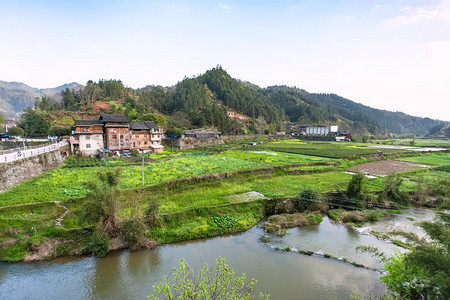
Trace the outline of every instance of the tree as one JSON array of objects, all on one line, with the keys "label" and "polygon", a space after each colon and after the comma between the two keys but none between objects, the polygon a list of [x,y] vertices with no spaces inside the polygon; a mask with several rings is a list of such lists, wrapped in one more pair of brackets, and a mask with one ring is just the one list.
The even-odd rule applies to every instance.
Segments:
[{"label": "tree", "polygon": [[86,183],[87,188],[91,191],[87,196],[87,199],[83,205],[82,214],[80,218],[81,223],[86,221],[90,223],[94,223],[97,231],[99,232],[101,237],[112,237],[118,234],[118,223],[119,201],[119,191],[118,186],[120,182],[120,169],[116,169],[104,172],[98,172],[97,175],[101,183],[91,182]]},{"label": "tree", "polygon": [[19,122],[18,127],[20,127],[24,130],[26,135],[31,137],[36,136],[43,136],[47,135],[50,127],[50,123],[46,121],[46,115],[44,112],[37,110],[36,111],[30,108],[26,108],[21,116],[22,120]]},{"label": "tree", "polygon": [[352,178],[349,183],[346,193],[349,198],[356,198],[361,199],[362,197],[362,185],[364,178],[364,174],[360,173],[353,175]]},{"label": "tree", "polygon": [[387,176],[385,180],[385,184],[383,192],[380,196],[384,196],[385,198],[393,200],[399,202],[404,202],[406,199],[406,194],[402,191],[400,190],[403,180],[403,179],[398,176],[394,174],[391,174]]},{"label": "tree", "polygon": [[[206,263],[196,275],[186,263],[184,259],[180,259],[179,269],[173,269],[173,283],[169,281],[165,275],[162,283],[153,286],[154,294],[148,299],[207,299],[216,300],[221,299],[225,300],[232,299],[238,300],[245,299],[255,299],[254,290],[257,281],[253,278],[250,283],[245,283],[246,277],[245,273],[235,278],[235,271],[226,264],[225,258],[218,257],[216,261],[215,273],[212,275],[211,270]],[[269,299],[270,295],[263,295],[261,292],[258,297],[260,299]]]},{"label": "tree", "polygon": [[70,128],[58,127],[51,127],[49,131],[49,135],[53,136],[57,136],[59,137],[69,135],[71,134],[71,132]]},{"label": "tree", "polygon": [[86,85],[84,89],[80,92],[80,100],[82,104],[87,106],[90,107],[94,104],[94,102],[98,100],[102,93],[102,89],[96,84],[90,80],[89,80]]},{"label": "tree", "polygon": [[9,135],[14,136],[23,136],[25,133],[23,129],[19,127],[10,127],[12,128],[8,128],[8,131]]},{"label": "tree", "polygon": [[75,109],[76,99],[74,93],[70,89],[66,88],[65,90],[61,92],[62,96],[62,104],[65,109]]}]

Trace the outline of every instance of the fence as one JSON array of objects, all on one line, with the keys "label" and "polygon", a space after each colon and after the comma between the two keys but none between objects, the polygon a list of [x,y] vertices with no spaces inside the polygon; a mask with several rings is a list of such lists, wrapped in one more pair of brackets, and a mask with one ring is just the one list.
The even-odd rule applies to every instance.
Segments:
[{"label": "fence", "polygon": [[0,163],[5,163],[28,157],[34,156],[48,152],[50,152],[60,148],[68,144],[68,140],[64,140],[57,143],[49,143],[45,145],[40,145],[20,147],[13,149],[6,150],[0,151]]}]

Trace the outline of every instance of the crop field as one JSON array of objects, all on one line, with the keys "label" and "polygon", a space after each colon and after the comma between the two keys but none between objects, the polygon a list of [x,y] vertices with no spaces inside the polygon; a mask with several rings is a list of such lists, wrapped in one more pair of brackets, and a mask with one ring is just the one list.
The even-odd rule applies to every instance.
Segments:
[{"label": "crop field", "polygon": [[429,147],[438,147],[449,148],[450,146],[450,140],[446,139],[438,139],[418,138],[414,139],[414,145],[410,144],[413,140],[412,138],[406,138],[404,139],[395,139],[383,140],[375,141],[373,142],[389,145],[397,145],[408,146]]},{"label": "crop field", "polygon": [[441,166],[450,165],[450,153],[444,153],[442,154],[430,154],[413,157],[407,157],[398,159],[398,160],[417,163],[435,165]]},{"label": "crop field", "polygon": [[[155,162],[146,163],[144,170],[144,185],[149,186],[172,180],[214,173],[229,172],[265,168],[291,164],[310,163],[333,160],[321,158],[283,153],[254,153],[238,150],[234,150],[215,155],[195,155],[177,156],[167,160],[159,160]],[[57,201],[85,196],[89,191],[83,186],[83,182],[96,181],[96,173],[105,168],[101,167],[80,167],[64,168],[60,167],[18,185],[0,194],[0,207],[9,205],[53,201]],[[142,183],[141,174],[141,166],[132,165],[116,166],[121,169],[121,182],[120,186],[122,189],[140,187]]]},{"label": "crop field", "polygon": [[[268,198],[297,195],[302,191],[306,189],[310,189],[320,192],[333,191],[339,189],[345,190],[352,175],[342,172],[327,172],[325,173],[294,175],[247,175],[244,177],[240,176],[219,180],[208,180],[207,182],[184,187],[176,190],[151,192],[151,196],[161,200],[160,212],[166,213],[178,211],[192,208],[238,202],[246,200],[235,200],[239,197],[229,197],[250,192],[257,192]],[[383,178],[367,179],[365,181],[369,190],[379,190],[382,186]]]},{"label": "crop field", "polygon": [[307,142],[293,139],[291,140],[284,140],[270,143],[260,144],[245,148],[249,151],[274,151],[299,154],[308,155],[331,158],[342,158],[365,155],[376,154],[377,150],[381,150],[385,153],[389,153],[402,152],[399,150],[393,149],[377,149],[376,147],[369,147],[365,144],[342,142]]}]

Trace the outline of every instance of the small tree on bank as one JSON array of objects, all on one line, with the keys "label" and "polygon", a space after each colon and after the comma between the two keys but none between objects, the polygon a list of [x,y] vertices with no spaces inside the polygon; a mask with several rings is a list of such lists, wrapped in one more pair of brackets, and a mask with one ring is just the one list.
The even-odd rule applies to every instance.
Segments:
[{"label": "small tree on bank", "polygon": [[[225,258],[218,257],[216,261],[215,273],[213,275],[207,263],[196,275],[186,263],[184,259],[180,259],[179,269],[173,269],[173,280],[170,281],[165,275],[162,282],[153,286],[154,293],[149,299],[203,299],[217,300],[221,299],[226,300],[232,299],[239,300],[255,299],[254,290],[257,281],[253,278],[249,284],[245,282],[246,278],[245,274],[235,277],[235,271],[226,264]],[[265,295],[260,293],[257,299],[269,299],[270,295]]]}]

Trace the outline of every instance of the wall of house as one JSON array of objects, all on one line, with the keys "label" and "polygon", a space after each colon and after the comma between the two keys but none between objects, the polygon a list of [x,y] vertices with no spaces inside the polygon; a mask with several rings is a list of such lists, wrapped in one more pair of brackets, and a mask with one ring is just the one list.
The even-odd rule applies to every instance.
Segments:
[{"label": "wall of house", "polygon": [[[131,150],[131,138],[129,128],[125,127],[107,127],[106,129],[107,141],[106,146],[108,149],[113,151],[118,150]],[[113,137],[115,136],[116,138]],[[120,138],[120,143],[119,141]]]},{"label": "wall of house", "polygon": [[70,155],[70,146],[68,145],[51,152],[44,153],[39,155],[26,158],[7,163],[0,164],[0,192],[4,191],[22,182],[33,178],[62,164],[62,162]]},{"label": "wall of house", "polygon": [[141,148],[141,149],[150,147],[150,132],[149,130],[143,131],[145,130],[133,130],[131,135],[132,147],[134,149]]},{"label": "wall of house", "polygon": [[90,156],[98,154],[98,150],[104,148],[103,143],[103,136],[100,134],[91,134],[87,135],[79,135],[79,149],[83,155],[84,156]]}]

